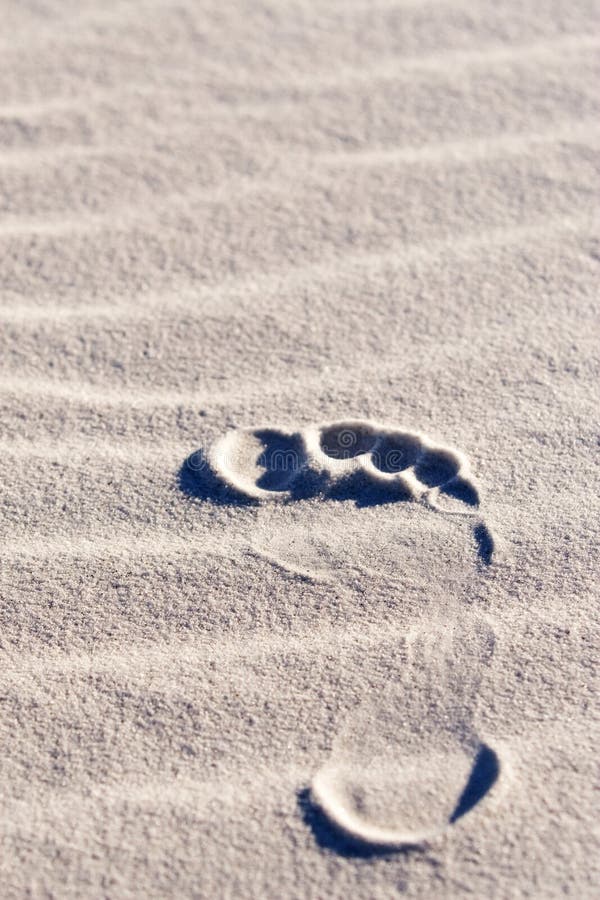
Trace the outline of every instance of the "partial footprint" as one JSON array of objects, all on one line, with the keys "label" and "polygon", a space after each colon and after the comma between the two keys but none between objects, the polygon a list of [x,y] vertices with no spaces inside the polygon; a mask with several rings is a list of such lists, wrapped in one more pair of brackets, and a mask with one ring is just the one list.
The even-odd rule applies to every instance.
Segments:
[{"label": "partial footprint", "polygon": [[349,420],[328,424],[311,426],[295,432],[274,428],[239,429],[226,435],[210,452],[209,460],[217,476],[237,491],[257,499],[292,499],[299,494],[333,493],[340,484],[356,481],[357,496],[366,483],[385,489],[391,501],[401,494],[416,499],[426,497],[433,506],[440,491],[461,499],[466,505],[475,506],[479,505],[479,494],[466,457],[455,449],[437,445],[422,434],[395,428],[364,420]]},{"label": "partial footprint", "polygon": [[353,499],[359,506],[403,500],[421,501],[437,512],[468,517],[472,520],[480,557],[489,564],[494,550],[494,539],[479,513],[480,497],[467,457],[456,449],[438,445],[422,434],[366,420],[348,420],[312,426],[296,431],[273,428],[240,429],[229,433],[209,452],[208,461],[216,477],[225,485],[239,494],[255,500],[290,500],[320,495],[336,499]]},{"label": "partial footprint", "polygon": [[[376,701],[371,697],[348,720],[335,741],[330,759],[314,778],[308,796],[314,808],[335,829],[354,844],[385,851],[420,845],[434,839],[486,797],[498,777],[501,768],[497,755],[479,736],[474,722],[480,681],[491,659],[494,646],[494,633],[478,618],[467,624],[453,620],[427,622],[419,632],[408,636],[405,648],[405,661],[399,684],[390,685]],[[313,830],[319,831],[319,820],[312,816]]]}]

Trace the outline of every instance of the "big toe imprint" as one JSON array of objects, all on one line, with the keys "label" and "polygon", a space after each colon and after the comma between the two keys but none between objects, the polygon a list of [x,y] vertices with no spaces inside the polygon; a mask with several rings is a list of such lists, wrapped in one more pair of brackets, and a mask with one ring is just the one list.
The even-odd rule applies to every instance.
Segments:
[{"label": "big toe imprint", "polygon": [[209,461],[214,472],[222,482],[244,496],[258,500],[286,500],[319,494],[362,502],[386,502],[399,499],[427,499],[434,505],[440,492],[458,499],[471,508],[479,505],[479,495],[465,455],[450,447],[438,445],[422,434],[365,420],[348,420],[312,426],[293,432],[275,428],[240,429],[227,434],[210,452]]}]

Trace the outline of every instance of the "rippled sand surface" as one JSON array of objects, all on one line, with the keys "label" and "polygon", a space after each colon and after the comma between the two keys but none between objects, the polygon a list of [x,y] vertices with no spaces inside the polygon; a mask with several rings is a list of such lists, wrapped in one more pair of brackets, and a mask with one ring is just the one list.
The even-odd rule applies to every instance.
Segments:
[{"label": "rippled sand surface", "polygon": [[0,2],[0,647],[0,894],[12,898],[299,898],[591,898],[598,895],[598,627],[600,272],[600,15],[589,0],[422,0],[353,0]]}]

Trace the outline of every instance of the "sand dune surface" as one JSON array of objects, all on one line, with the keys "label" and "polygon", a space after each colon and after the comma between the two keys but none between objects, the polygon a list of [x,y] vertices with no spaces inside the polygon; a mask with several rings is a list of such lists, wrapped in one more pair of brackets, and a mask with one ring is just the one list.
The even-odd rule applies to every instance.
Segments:
[{"label": "sand dune surface", "polygon": [[598,623],[600,286],[600,14],[592,0],[343,0],[142,0],[1,2],[0,42],[0,647],[0,893],[3,898],[353,899],[594,898],[600,893],[598,774]]}]

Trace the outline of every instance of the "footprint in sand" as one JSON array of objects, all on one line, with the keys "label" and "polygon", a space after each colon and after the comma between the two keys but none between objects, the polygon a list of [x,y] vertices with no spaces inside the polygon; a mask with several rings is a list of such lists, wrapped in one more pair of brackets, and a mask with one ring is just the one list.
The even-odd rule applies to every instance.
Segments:
[{"label": "footprint in sand", "polygon": [[358,501],[366,486],[379,490],[383,499],[403,498],[416,500],[426,498],[433,504],[440,491],[460,497],[469,505],[478,505],[479,497],[465,455],[450,448],[437,446],[423,435],[366,421],[345,421],[317,426],[310,426],[295,433],[273,428],[236,430],[229,433],[210,451],[209,460],[218,476],[234,490],[259,500],[287,500],[320,492],[331,494],[354,490]]},{"label": "footprint in sand", "polygon": [[333,826],[353,845],[383,851],[414,847],[432,840],[470,811],[493,787],[501,770],[498,757],[477,732],[475,721],[479,685],[494,651],[494,633],[480,620],[465,622],[452,620],[428,621],[421,630],[405,638],[405,664],[375,704],[369,701],[353,713],[335,740],[330,759],[313,778],[309,795],[303,798],[304,813],[317,835],[327,831],[327,825]]},{"label": "footprint in sand", "polygon": [[[479,687],[495,648],[493,631],[481,620],[456,611],[442,620],[426,622],[404,638],[405,664],[373,702],[371,697],[354,712],[334,742],[330,759],[314,777],[310,789],[300,797],[304,815],[317,837],[329,827],[352,845],[386,851],[424,844],[444,831],[482,800],[496,782],[500,768],[496,754],[477,733],[475,718]],[[227,491],[251,501],[289,501],[316,496],[332,499],[350,499],[360,506],[403,501],[421,502],[435,512],[470,518],[481,561],[491,564],[495,547],[492,535],[480,512],[480,495],[467,458],[458,450],[438,444],[418,432],[361,420],[348,420],[291,431],[278,428],[239,429],[226,435],[194,468],[208,468]]]},{"label": "footprint in sand", "polygon": [[471,520],[480,558],[486,563],[491,562],[495,541],[481,515],[479,491],[466,456],[458,450],[437,444],[421,433],[364,420],[348,420],[308,427],[295,432],[277,428],[240,429],[230,432],[211,449],[206,461],[218,480],[232,492],[254,501],[287,501],[321,495],[333,499],[352,499],[360,506],[404,500],[421,502],[438,513],[466,517]]}]

